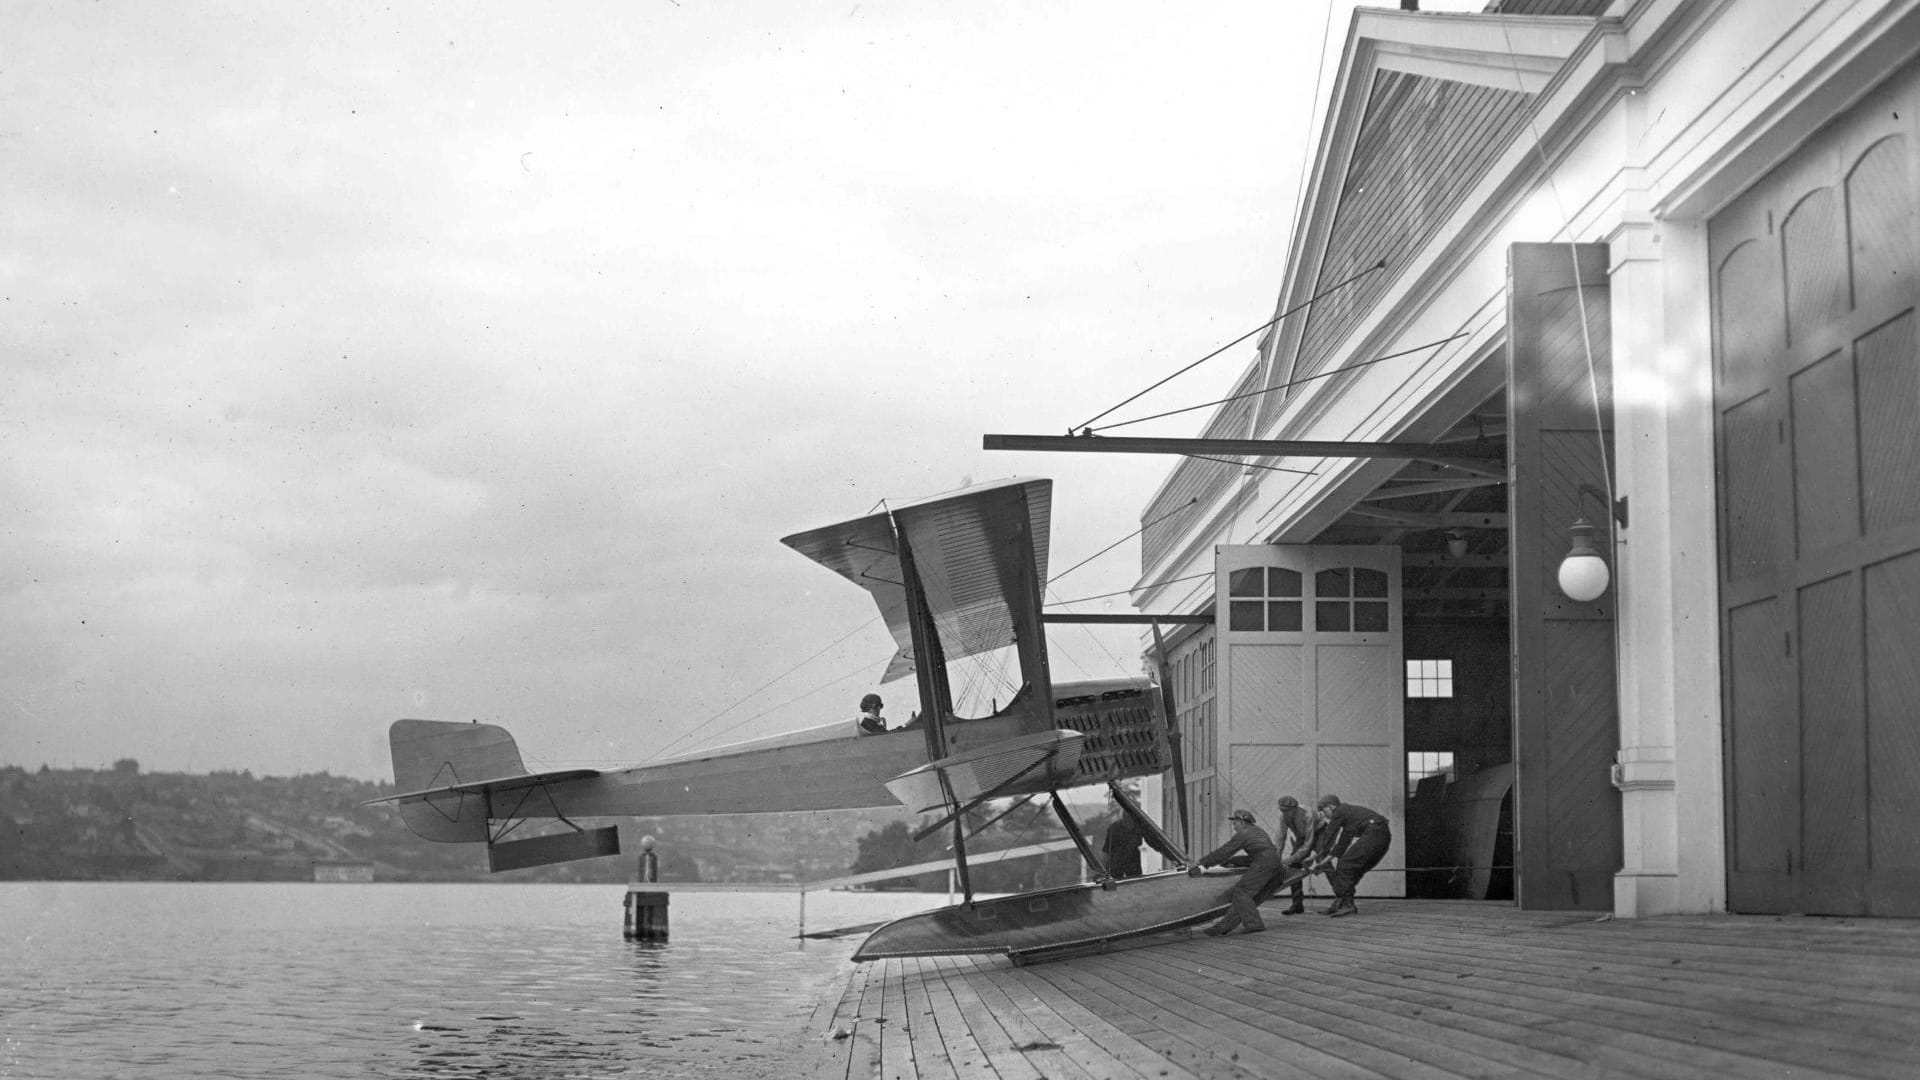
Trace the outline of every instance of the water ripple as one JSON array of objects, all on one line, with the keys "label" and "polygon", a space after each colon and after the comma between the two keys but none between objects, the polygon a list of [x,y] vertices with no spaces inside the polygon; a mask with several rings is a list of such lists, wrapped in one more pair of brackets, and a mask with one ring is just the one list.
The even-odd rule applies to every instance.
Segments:
[{"label": "water ripple", "polygon": [[[0,993],[0,1076],[75,1080],[182,1075],[237,1078],[650,1077],[778,1077],[807,1017],[845,963],[855,939],[795,942],[796,899],[790,895],[710,893],[676,897],[670,944],[622,941],[619,886],[427,885],[263,885],[0,883],[0,916],[13,932],[0,941],[0,967],[12,976]],[[811,927],[869,922],[937,904],[938,898],[896,894],[814,894],[806,902]]]}]

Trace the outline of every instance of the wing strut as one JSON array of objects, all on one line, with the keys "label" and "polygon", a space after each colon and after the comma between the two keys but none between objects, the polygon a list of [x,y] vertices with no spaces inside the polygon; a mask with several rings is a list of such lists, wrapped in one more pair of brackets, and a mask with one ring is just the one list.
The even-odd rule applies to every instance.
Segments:
[{"label": "wing strut", "polygon": [[914,668],[922,705],[929,761],[935,761],[947,756],[944,723],[952,708],[944,654],[928,611],[926,595],[918,574],[913,553],[904,531],[896,521],[894,525],[897,553],[901,565],[911,638],[914,654]]},{"label": "wing strut", "polygon": [[938,772],[942,790],[946,797],[946,805],[953,807],[952,812],[915,832],[912,839],[919,841],[978,806],[998,796],[1000,792],[1014,785],[1028,774],[1046,766],[1058,755],[1058,746],[1049,748],[1046,754],[1040,757],[1000,783],[960,805],[954,796],[944,768]]},{"label": "wing strut", "polygon": [[1157,621],[1151,625],[1155,646],[1155,658],[1165,720],[1172,768],[1175,782],[1183,851],[1191,846],[1191,835],[1188,816],[1188,802],[1181,745],[1182,740],[1178,721],[1170,668],[1170,659]]},{"label": "wing strut", "polygon": [[1051,792],[1052,803],[1057,815],[1070,835],[1083,858],[1099,880],[1108,881],[1112,879],[1105,865],[1094,852],[1057,791]]},{"label": "wing strut", "polygon": [[1174,843],[1141,809],[1132,797],[1117,781],[1109,781],[1109,788],[1122,811],[1149,833],[1154,847],[1173,859],[1181,866],[1191,865],[1191,861],[1181,846]]},{"label": "wing strut", "polygon": [[[955,853],[955,871],[959,879],[964,903],[971,905],[973,900],[967,857],[965,847],[965,834],[964,809],[955,812],[952,816],[954,834],[953,845]],[[939,779],[950,806],[954,801],[954,796],[946,773],[942,771]],[[977,805],[978,800],[968,805]]]},{"label": "wing strut", "polygon": [[1031,802],[1035,793],[1029,793],[1018,798],[1002,812],[975,827],[968,833],[969,837],[977,835],[1017,810]]}]

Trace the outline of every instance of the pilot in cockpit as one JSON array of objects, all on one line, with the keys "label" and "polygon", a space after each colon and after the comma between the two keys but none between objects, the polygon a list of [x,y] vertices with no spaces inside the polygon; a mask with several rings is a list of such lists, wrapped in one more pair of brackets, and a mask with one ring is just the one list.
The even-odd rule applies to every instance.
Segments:
[{"label": "pilot in cockpit", "polygon": [[858,722],[859,733],[863,735],[884,733],[887,729],[885,718],[881,715],[884,704],[882,699],[877,693],[870,693],[861,698]]}]

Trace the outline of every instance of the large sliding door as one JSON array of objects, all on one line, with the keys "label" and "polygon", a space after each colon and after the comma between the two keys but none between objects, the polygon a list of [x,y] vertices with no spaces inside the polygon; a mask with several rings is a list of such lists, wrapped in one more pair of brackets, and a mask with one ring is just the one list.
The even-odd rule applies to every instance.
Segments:
[{"label": "large sliding door", "polygon": [[1912,67],[1807,145],[1709,223],[1714,315],[1717,496],[1728,814],[1729,906],[1734,911],[1920,916],[1920,353],[1916,352],[1915,304],[1920,262],[1916,188],[1920,181],[1920,68]]},{"label": "large sliding door", "polygon": [[1327,793],[1388,815],[1397,839],[1378,869],[1362,882],[1362,893],[1378,896],[1404,896],[1405,760],[1403,750],[1404,674],[1402,656],[1399,549],[1392,546],[1231,545],[1217,548],[1216,577],[1217,700],[1225,752],[1214,791],[1224,819],[1227,804],[1249,808],[1271,830],[1278,796],[1292,795],[1308,806]]},{"label": "large sliding door", "polygon": [[1517,900],[1524,908],[1611,910],[1614,879],[1623,862],[1621,802],[1610,773],[1620,745],[1613,589],[1584,604],[1563,595],[1555,574],[1570,545],[1569,524],[1584,516],[1594,527],[1593,541],[1614,561],[1608,494],[1613,405],[1607,245],[1526,243],[1511,246],[1509,276],[1509,382],[1512,648],[1514,657],[1515,851]]}]

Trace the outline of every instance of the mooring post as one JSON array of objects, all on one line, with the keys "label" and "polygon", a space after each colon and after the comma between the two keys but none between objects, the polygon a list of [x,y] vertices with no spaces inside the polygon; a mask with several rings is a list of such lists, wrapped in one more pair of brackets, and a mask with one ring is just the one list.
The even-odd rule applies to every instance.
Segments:
[{"label": "mooring post", "polygon": [[626,894],[624,936],[627,940],[664,941],[668,939],[669,894],[665,891],[645,889],[644,885],[658,883],[658,857],[655,852],[656,842],[652,835],[641,839],[641,853],[638,859],[635,877],[630,883]]}]

